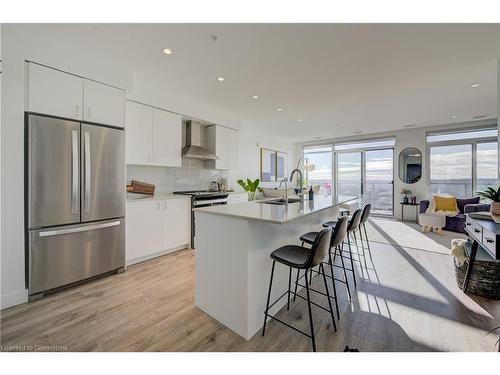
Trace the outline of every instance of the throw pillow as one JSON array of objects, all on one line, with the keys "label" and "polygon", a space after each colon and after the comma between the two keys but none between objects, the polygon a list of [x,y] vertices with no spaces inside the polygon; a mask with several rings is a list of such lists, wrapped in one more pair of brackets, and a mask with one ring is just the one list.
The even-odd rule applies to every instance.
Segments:
[{"label": "throw pillow", "polygon": [[457,200],[455,196],[446,196],[434,195],[433,200],[434,198],[435,206],[435,211],[458,211],[457,202]]}]

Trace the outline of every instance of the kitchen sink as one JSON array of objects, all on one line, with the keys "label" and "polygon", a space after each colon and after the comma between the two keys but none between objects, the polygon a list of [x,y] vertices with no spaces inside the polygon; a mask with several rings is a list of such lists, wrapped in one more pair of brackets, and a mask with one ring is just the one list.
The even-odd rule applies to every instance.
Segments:
[{"label": "kitchen sink", "polygon": [[297,198],[289,198],[286,202],[283,198],[279,198],[279,199],[268,200],[258,201],[258,203],[264,204],[283,205],[287,204],[287,202],[290,203],[296,203],[301,201],[301,199]]}]

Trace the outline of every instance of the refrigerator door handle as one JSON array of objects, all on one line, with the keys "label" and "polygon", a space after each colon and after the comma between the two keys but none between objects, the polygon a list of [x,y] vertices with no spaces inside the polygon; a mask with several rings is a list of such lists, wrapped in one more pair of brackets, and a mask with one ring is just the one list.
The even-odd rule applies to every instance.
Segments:
[{"label": "refrigerator door handle", "polygon": [[55,230],[43,231],[39,233],[39,237],[45,237],[61,235],[81,232],[99,229],[107,228],[116,226],[120,225],[120,221],[118,219],[117,221],[102,223],[103,224],[89,225],[81,227]]},{"label": "refrigerator door handle", "polygon": [[85,176],[84,199],[84,212],[90,212],[90,206],[91,194],[90,190],[91,180],[91,170],[90,147],[90,133],[85,131],[84,136],[84,150],[85,156],[84,154]]},{"label": "refrigerator door handle", "polygon": [[78,133],[76,130],[72,130],[72,175],[71,204],[72,213],[77,215],[78,211],[78,184],[79,168],[78,145]]}]

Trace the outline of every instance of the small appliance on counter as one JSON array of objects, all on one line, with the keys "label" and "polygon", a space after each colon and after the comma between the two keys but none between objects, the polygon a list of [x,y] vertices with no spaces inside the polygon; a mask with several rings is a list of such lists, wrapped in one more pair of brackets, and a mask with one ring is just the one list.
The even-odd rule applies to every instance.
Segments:
[{"label": "small appliance on counter", "polygon": [[221,188],[221,184],[217,181],[211,181],[209,185],[209,191],[212,192],[217,192],[222,190]]},{"label": "small appliance on counter", "polygon": [[130,185],[127,185],[127,192],[141,194],[154,195],[155,191],[155,185],[135,180],[132,180]]}]

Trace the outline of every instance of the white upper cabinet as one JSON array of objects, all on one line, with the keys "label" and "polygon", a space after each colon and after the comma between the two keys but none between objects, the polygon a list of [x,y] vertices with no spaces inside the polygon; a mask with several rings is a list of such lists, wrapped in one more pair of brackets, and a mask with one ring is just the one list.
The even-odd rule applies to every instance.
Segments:
[{"label": "white upper cabinet", "polygon": [[181,167],[182,165],[181,153],[182,149],[182,119],[180,115],[175,114],[165,111],[159,109],[153,108],[153,146],[152,150],[153,156],[153,164],[157,165],[166,166]]},{"label": "white upper cabinet", "polygon": [[125,94],[124,90],[90,80],[84,79],[84,87],[83,91],[84,95],[84,111],[83,115],[85,121],[100,123],[120,127],[124,127],[125,105]]},{"label": "white upper cabinet", "polygon": [[239,164],[239,132],[235,130],[230,129],[226,129],[227,131],[228,154],[227,156],[228,160],[228,169],[237,169]]},{"label": "white upper cabinet", "polygon": [[206,148],[217,155],[219,159],[215,160],[211,160],[206,162],[208,168],[221,169],[238,169],[239,145],[239,132],[235,130],[217,125],[213,125],[206,128]]},{"label": "white upper cabinet", "polygon": [[135,164],[165,166],[180,167],[182,164],[181,154],[182,144],[182,117],[178,115],[146,105],[130,101],[126,101],[126,160],[127,164]]},{"label": "white upper cabinet", "polygon": [[79,77],[33,63],[28,63],[28,111],[79,120],[83,120],[83,79]]},{"label": "white upper cabinet", "polygon": [[90,80],[34,63],[28,63],[28,83],[27,106],[28,111],[79,120],[120,127],[124,127],[125,97],[124,90]]},{"label": "white upper cabinet", "polygon": [[126,123],[125,127],[126,131],[126,164],[135,164],[148,165],[152,164],[152,149],[153,135],[152,122],[153,112],[151,107],[131,101],[126,101]]}]

